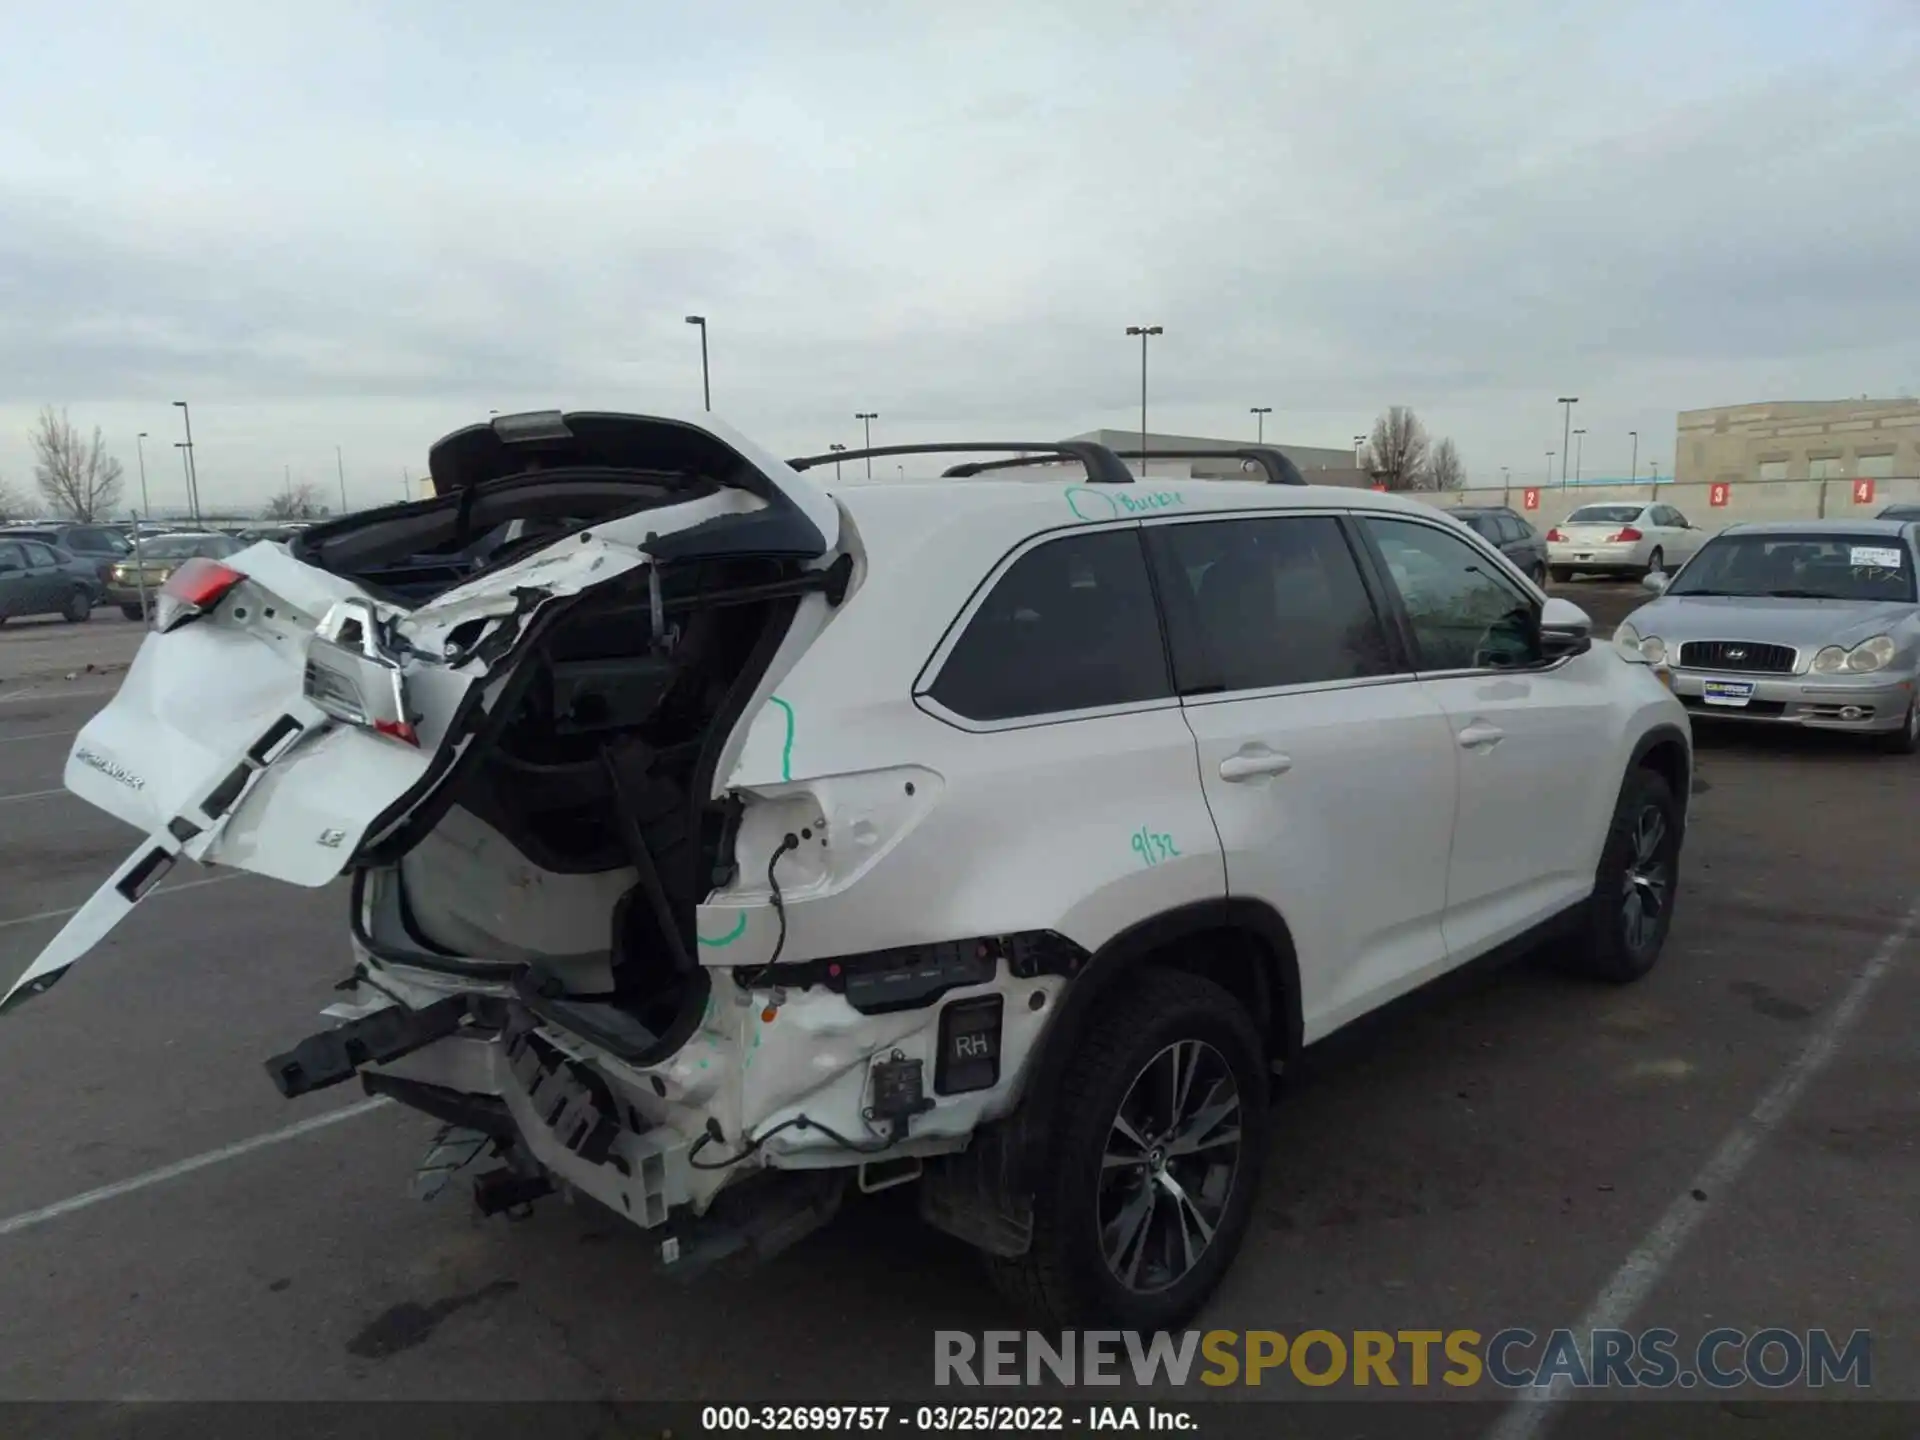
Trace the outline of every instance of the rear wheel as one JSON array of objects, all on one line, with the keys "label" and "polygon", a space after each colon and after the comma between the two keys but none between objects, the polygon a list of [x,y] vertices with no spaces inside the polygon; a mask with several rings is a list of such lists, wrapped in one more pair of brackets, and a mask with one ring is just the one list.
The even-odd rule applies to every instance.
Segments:
[{"label": "rear wheel", "polygon": [[1658,960],[1671,924],[1678,882],[1682,810],[1667,781],[1655,771],[1637,767],[1625,779],[1610,826],[1584,926],[1568,959],[1575,970],[1598,979],[1621,984],[1644,976]]},{"label": "rear wheel", "polygon": [[1920,750],[1920,698],[1909,704],[1901,728],[1878,737],[1878,743],[1884,751],[1897,755],[1911,755]]},{"label": "rear wheel", "polygon": [[1562,566],[1554,566],[1549,568],[1551,579],[1556,583],[1564,584],[1571,581],[1574,573],[1571,568]]},{"label": "rear wheel", "polygon": [[70,623],[79,623],[89,620],[92,608],[92,595],[84,589],[76,587],[69,595],[61,612],[63,618]]},{"label": "rear wheel", "polygon": [[1248,1013],[1227,991],[1207,980],[1172,970],[1148,970],[1103,1008],[1067,1065],[1045,1149],[1049,1162],[1034,1196],[1033,1240],[1026,1256],[988,1261],[998,1287],[1037,1318],[1060,1327],[1099,1323],[1140,1330],[1175,1328],[1205,1302],[1233,1259],[1247,1228],[1263,1159],[1268,1074],[1261,1040]]},{"label": "rear wheel", "polygon": [[1645,573],[1649,574],[1664,570],[1664,554],[1661,548],[1657,547],[1650,553]]},{"label": "rear wheel", "polygon": [[123,604],[119,607],[125,617],[130,620],[138,620],[144,618],[142,607],[137,604]]},{"label": "rear wheel", "polygon": [[1544,589],[1549,579],[1547,566],[1536,564],[1530,573],[1530,577],[1537,586]]}]

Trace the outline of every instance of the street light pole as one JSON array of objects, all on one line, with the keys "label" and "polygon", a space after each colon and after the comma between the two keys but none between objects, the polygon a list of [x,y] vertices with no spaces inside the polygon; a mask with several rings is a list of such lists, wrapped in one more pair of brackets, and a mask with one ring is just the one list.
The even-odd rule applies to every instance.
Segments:
[{"label": "street light pole", "polygon": [[[1164,328],[1158,325],[1148,326],[1131,325],[1127,327],[1125,333],[1129,336],[1139,335],[1141,342],[1141,448],[1143,452],[1148,448],[1147,404],[1147,346],[1149,337],[1162,334]],[[1142,453],[1140,474],[1143,478],[1147,475],[1148,462]]]},{"label": "street light pole", "polygon": [[1575,480],[1579,481],[1582,475],[1583,463],[1583,437],[1586,432],[1585,429],[1575,429],[1572,433],[1575,438],[1576,447]]},{"label": "street light pole", "polygon": [[189,467],[188,454],[188,448],[185,442],[174,442],[176,449],[181,452],[183,464],[183,473],[188,499],[190,513],[194,518],[194,522],[197,527],[197,506],[194,502],[191,472]]},{"label": "street light pole", "polygon": [[148,437],[148,432],[138,432],[136,442],[142,499],[142,520],[151,521],[151,514],[148,496],[147,478],[144,463],[143,440]]},{"label": "street light pole", "polygon": [[[878,412],[856,412],[855,417],[863,423],[864,431],[864,449],[871,450],[871,420],[879,418]],[[871,480],[872,474],[872,458],[869,454],[865,459],[866,477]]]},{"label": "street light pole", "polygon": [[1264,416],[1272,411],[1270,406],[1252,406],[1249,411],[1257,416],[1257,443],[1264,444]]},{"label": "street light pole", "polygon": [[[1563,445],[1558,453],[1562,460],[1562,485],[1566,483],[1569,452],[1571,405],[1578,403],[1578,397],[1564,397],[1558,397],[1556,403],[1563,405]],[[1550,472],[1547,481],[1551,482]]]},{"label": "street light pole", "polygon": [[835,464],[835,478],[837,483],[841,477],[841,462],[838,456],[838,452],[844,452],[847,447],[843,444],[833,443],[829,445],[829,450],[836,453]]},{"label": "street light pole", "polygon": [[344,465],[340,446],[336,444],[336,463],[339,480],[341,507],[341,514],[345,515],[348,511],[348,505],[344,475]]},{"label": "street light pole", "polygon": [[1636,430],[1629,432],[1632,442],[1632,459],[1630,463],[1630,479],[1638,480],[1637,459],[1637,450],[1638,434]]},{"label": "street light pole", "polygon": [[701,367],[703,391],[703,406],[706,411],[711,411],[707,333],[707,322],[704,316],[690,315],[684,318],[688,324],[698,326],[700,332],[701,350]]},{"label": "street light pole", "polygon": [[183,452],[187,470],[190,508],[194,522],[197,526],[201,522],[200,503],[197,484],[197,464],[194,456],[189,404],[183,400],[177,400],[171,403],[182,410],[186,438]]},{"label": "street light pole", "polygon": [[1546,451],[1546,481],[1550,486],[1552,479],[1552,467],[1551,463],[1557,452],[1553,450]]},{"label": "street light pole", "polygon": [[1355,469],[1359,471],[1363,469],[1362,450],[1367,438],[1363,435],[1357,435],[1353,437]]}]

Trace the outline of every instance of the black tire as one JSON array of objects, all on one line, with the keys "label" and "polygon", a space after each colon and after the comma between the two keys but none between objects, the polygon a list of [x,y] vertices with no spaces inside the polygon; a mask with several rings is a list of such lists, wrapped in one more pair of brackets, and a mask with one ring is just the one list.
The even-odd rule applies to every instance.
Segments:
[{"label": "black tire", "polygon": [[1565,584],[1572,580],[1574,573],[1571,568],[1562,566],[1554,566],[1549,568],[1551,579],[1556,583]]},{"label": "black tire", "polygon": [[63,619],[70,623],[81,623],[90,619],[93,603],[91,594],[83,588],[75,588],[70,593],[60,613]]},{"label": "black tire", "polygon": [[[1026,1256],[988,1259],[996,1286],[1037,1321],[1058,1329],[1099,1323],[1137,1330],[1176,1329],[1206,1301],[1231,1263],[1247,1230],[1263,1162],[1269,1077],[1264,1048],[1251,1018],[1231,994],[1206,979],[1173,970],[1148,969],[1127,982],[1123,993],[1104,1003],[1066,1065],[1045,1150],[1049,1162],[1035,1192],[1032,1243]],[[1213,1141],[1183,1155],[1166,1153],[1177,1124],[1156,1135],[1143,1132],[1184,1057],[1190,1060],[1189,1095],[1204,1094],[1192,1121],[1191,1138]],[[1113,1214],[1115,1226],[1138,1214],[1137,1246],[1122,1242],[1117,1264],[1135,1273],[1132,1289],[1106,1258],[1102,1214]],[[1201,1232],[1210,1217],[1211,1228],[1182,1272],[1159,1268],[1159,1261],[1175,1258],[1175,1242]],[[1231,1111],[1223,1111],[1219,1078],[1225,1076],[1237,1093],[1238,1141],[1224,1140]],[[1123,1106],[1141,1125],[1145,1150],[1122,1138]],[[1111,1163],[1109,1145],[1143,1156],[1141,1165]],[[1236,1146],[1230,1163],[1220,1158],[1228,1144]],[[1224,1197],[1213,1205],[1206,1194],[1224,1189]],[[1180,1202],[1193,1193],[1202,1196],[1202,1205]],[[1189,1211],[1202,1223],[1187,1225]]]},{"label": "black tire", "polygon": [[1567,958],[1573,971],[1615,984],[1635,981],[1649,972],[1657,961],[1671,925],[1678,888],[1683,812],[1666,779],[1648,768],[1636,768],[1626,776],[1612,819],[1581,932]]},{"label": "black tire", "polygon": [[1664,570],[1664,553],[1662,547],[1655,547],[1649,556],[1648,564],[1642,576],[1649,575],[1655,572]]},{"label": "black tire", "polygon": [[1530,577],[1538,588],[1544,589],[1548,583],[1549,575],[1547,567],[1537,564],[1530,573]]},{"label": "black tire", "polygon": [[121,604],[120,609],[124,617],[130,620],[140,620],[145,617],[141,606],[137,604]]},{"label": "black tire", "polygon": [[1902,729],[1876,737],[1878,747],[1886,753],[1903,756],[1910,756],[1920,750],[1920,699],[1909,703]]}]

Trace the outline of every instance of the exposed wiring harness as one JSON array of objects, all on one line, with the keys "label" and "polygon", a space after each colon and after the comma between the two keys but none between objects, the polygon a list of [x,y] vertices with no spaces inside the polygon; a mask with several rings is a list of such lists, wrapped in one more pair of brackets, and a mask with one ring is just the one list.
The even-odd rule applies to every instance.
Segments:
[{"label": "exposed wiring harness", "polygon": [[857,1154],[876,1154],[891,1147],[895,1142],[890,1138],[877,1144],[856,1142],[848,1139],[824,1124],[801,1114],[783,1121],[745,1143],[735,1154],[715,1162],[702,1163],[697,1157],[708,1145],[724,1143],[724,1135],[717,1121],[709,1117],[705,1132],[693,1145],[687,1155],[690,1168],[709,1171],[726,1169],[754,1155],[771,1139],[789,1129],[812,1130],[817,1131],[842,1147]]},{"label": "exposed wiring harness", "polygon": [[801,841],[794,832],[788,832],[774,851],[767,866],[767,882],[770,894],[770,902],[779,920],[776,943],[768,962],[750,969],[743,967],[735,972],[736,981],[745,989],[752,990],[767,980],[773,967],[780,959],[787,936],[788,923],[783,898],[775,872],[780,860],[787,854],[799,848]]}]

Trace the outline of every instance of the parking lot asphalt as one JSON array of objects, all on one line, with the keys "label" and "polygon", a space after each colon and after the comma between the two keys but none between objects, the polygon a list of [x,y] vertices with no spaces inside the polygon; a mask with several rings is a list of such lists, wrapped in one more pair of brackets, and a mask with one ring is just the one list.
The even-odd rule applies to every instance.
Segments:
[{"label": "parking lot asphalt", "polygon": [[[1873,1332],[1875,1395],[1920,1400],[1920,1049],[1920,940],[1913,932],[1920,766],[1825,737],[1704,732],[1679,912],[1662,964],[1643,984],[1615,989],[1573,981],[1534,961],[1456,978],[1318,1045],[1283,1088],[1254,1232],[1201,1328],[1536,1331],[1600,1321],[1698,1334],[1717,1325]],[[475,1218],[457,1191],[428,1205],[404,1194],[433,1123],[393,1107],[357,1108],[357,1089],[282,1102],[259,1062],[314,1030],[346,958],[341,887],[304,893],[246,876],[176,873],[106,945],[47,995],[0,1022],[0,1399],[876,1399],[928,1392],[935,1332],[1015,1325],[966,1249],[920,1227],[900,1194],[855,1200],[832,1226],[758,1272],[685,1284],[651,1278],[646,1236],[611,1214],[549,1200],[521,1223]],[[70,738],[112,683],[82,679],[0,686],[0,977],[16,974],[136,840],[134,833],[56,789]],[[1641,595],[1624,587],[1579,583],[1561,590],[1589,607],[1603,636]],[[197,1169],[95,1201],[87,1193],[212,1153]],[[338,1111],[347,1118],[285,1138],[283,1126]],[[7,629],[0,650],[39,638]]]}]

